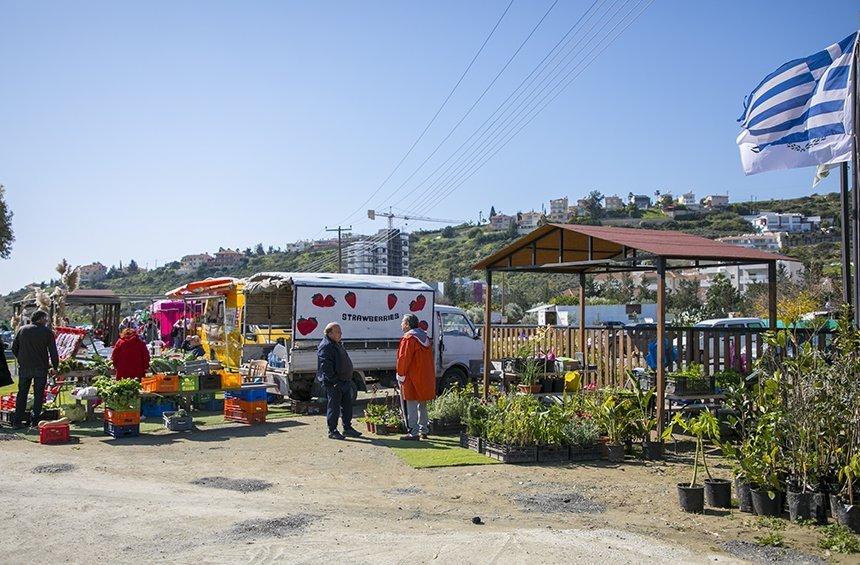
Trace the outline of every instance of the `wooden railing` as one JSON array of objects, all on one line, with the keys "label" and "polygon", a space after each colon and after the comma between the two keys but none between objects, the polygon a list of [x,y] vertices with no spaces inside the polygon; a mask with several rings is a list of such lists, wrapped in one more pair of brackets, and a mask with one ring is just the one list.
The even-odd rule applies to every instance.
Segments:
[{"label": "wooden railing", "polygon": [[[667,327],[665,333],[667,344],[667,372],[684,369],[694,362],[702,365],[706,374],[712,374],[728,368],[748,373],[753,362],[761,356],[765,347],[764,334],[766,329],[734,328]],[[643,328],[609,327],[586,327],[585,332],[585,357],[590,368],[585,382],[599,387],[624,385],[627,371],[640,367],[648,367],[649,346],[656,343],[656,327]],[[513,325],[502,325],[491,328],[491,359],[497,360],[519,356],[526,351],[535,354],[553,352],[558,357],[579,357],[579,328],[566,327]],[[833,334],[827,330],[793,329],[800,343],[811,342],[814,347],[824,350],[832,344]],[[786,354],[794,354],[790,347]]]}]

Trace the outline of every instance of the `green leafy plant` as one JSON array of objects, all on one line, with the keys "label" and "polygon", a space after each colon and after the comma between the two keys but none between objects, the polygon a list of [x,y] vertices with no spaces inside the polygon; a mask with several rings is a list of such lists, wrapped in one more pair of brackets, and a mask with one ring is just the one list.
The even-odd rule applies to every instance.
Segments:
[{"label": "green leafy plant", "polygon": [[784,536],[777,532],[769,532],[755,537],[756,542],[761,546],[778,547],[784,547]]},{"label": "green leafy plant", "polygon": [[688,420],[685,420],[681,413],[676,413],[663,435],[664,439],[671,439],[676,425],[690,435],[694,436],[696,440],[696,446],[693,464],[693,473],[690,487],[695,487],[698,474],[699,457],[701,457],[703,467],[709,479],[712,478],[707,464],[707,460],[704,449],[704,438],[719,440],[719,422],[709,410],[704,410],[695,417]]},{"label": "green leafy plant", "polygon": [[139,381],[132,379],[127,379],[115,380],[110,377],[106,377],[102,376],[97,378],[93,381],[93,385],[97,388],[99,397],[109,405],[118,406],[127,406],[133,404],[139,399],[141,386]]},{"label": "green leafy plant", "polygon": [[636,405],[633,416],[638,436],[642,438],[643,444],[650,442],[652,432],[656,426],[657,422],[655,411],[651,404],[656,393],[655,389],[643,389],[638,380],[628,373],[628,379],[634,392]]},{"label": "green leafy plant", "polygon": [[542,371],[543,362],[544,361],[531,357],[524,360],[523,368],[520,373],[520,384],[531,386],[535,385]]},{"label": "green leafy plant", "polygon": [[818,541],[818,546],[822,549],[844,554],[852,554],[860,552],[860,538],[849,530],[846,526],[838,524],[833,524],[822,528],[823,537]]},{"label": "green leafy plant", "polygon": [[613,445],[619,445],[628,437],[627,435],[630,431],[634,413],[631,399],[608,394],[599,406],[596,413],[596,419],[601,428],[607,435],[609,443]]},{"label": "green leafy plant", "polygon": [[428,404],[428,416],[432,419],[460,423],[464,421],[467,415],[469,406],[478,402],[478,399],[471,394],[455,386],[448,389]]}]

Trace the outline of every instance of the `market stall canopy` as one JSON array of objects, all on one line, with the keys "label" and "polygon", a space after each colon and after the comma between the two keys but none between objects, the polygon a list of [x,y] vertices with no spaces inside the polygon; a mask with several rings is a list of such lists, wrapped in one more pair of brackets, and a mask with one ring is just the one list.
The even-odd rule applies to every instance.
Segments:
[{"label": "market stall canopy", "polygon": [[676,268],[701,267],[721,265],[759,264],[780,261],[797,261],[786,256],[733,245],[681,232],[672,231],[570,224],[546,224],[519,239],[475,265],[474,269],[498,271],[567,272],[614,272],[652,269],[657,267],[648,263],[659,258],[674,262]]},{"label": "market stall canopy", "polygon": [[293,286],[343,287],[349,288],[356,287],[397,290],[432,291],[431,287],[418,279],[407,277],[329,273],[316,273],[265,272],[255,274],[244,280],[246,294],[253,294],[267,292],[274,292],[284,287]]},{"label": "market stall canopy", "polygon": [[166,296],[170,298],[180,298],[202,294],[217,293],[226,293],[235,285],[240,281],[238,279],[230,277],[222,277],[220,278],[210,278],[200,281],[191,282],[167,292]]}]

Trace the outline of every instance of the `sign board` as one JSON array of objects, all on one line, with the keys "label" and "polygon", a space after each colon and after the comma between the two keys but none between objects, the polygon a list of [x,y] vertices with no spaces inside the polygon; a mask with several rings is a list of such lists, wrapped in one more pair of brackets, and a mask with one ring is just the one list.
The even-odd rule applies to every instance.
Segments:
[{"label": "sign board", "polygon": [[344,340],[397,340],[403,335],[401,324],[404,316],[411,313],[417,315],[422,327],[430,334],[433,329],[434,294],[428,291],[350,287],[295,286],[294,340],[320,340],[324,335],[324,327],[334,321],[341,326]]}]

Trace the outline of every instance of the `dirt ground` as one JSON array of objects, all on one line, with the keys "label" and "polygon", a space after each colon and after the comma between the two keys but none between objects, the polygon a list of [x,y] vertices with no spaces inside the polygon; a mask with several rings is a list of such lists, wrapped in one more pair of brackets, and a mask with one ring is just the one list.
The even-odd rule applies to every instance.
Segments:
[{"label": "dirt ground", "polygon": [[[691,516],[677,509],[675,486],[689,469],[681,463],[571,464],[552,466],[495,465],[415,470],[402,463],[392,450],[364,439],[341,442],[326,439],[323,417],[305,416],[253,427],[231,425],[187,434],[157,434],[119,440],[85,437],[79,444],[44,446],[20,439],[0,441],[0,503],[5,515],[0,534],[2,563],[119,562],[221,563],[226,562],[472,563],[577,562],[638,563],[773,562],[814,562],[825,555],[815,546],[819,534],[811,527],[788,525],[782,530],[788,550],[760,550],[753,538],[768,531],[751,516],[734,511]],[[477,515],[484,524],[471,523]]]}]

